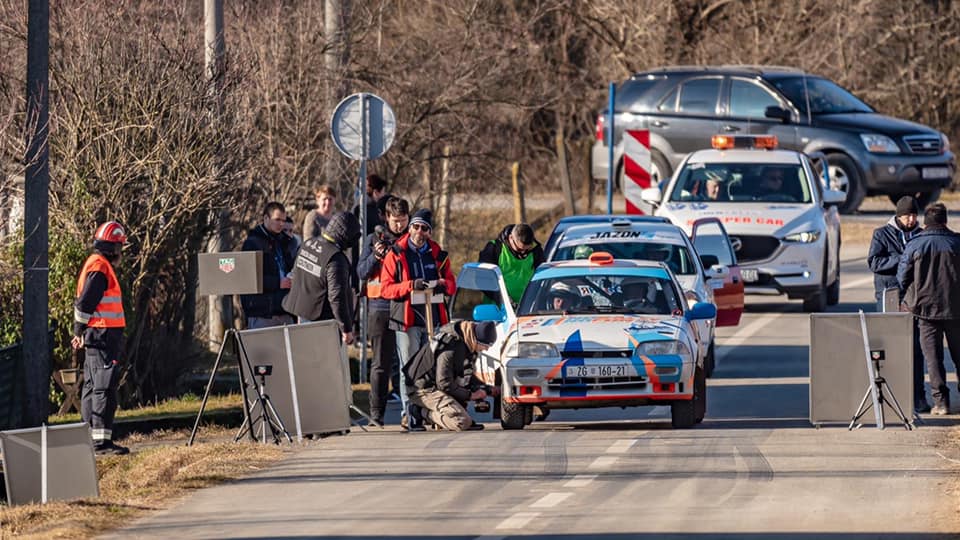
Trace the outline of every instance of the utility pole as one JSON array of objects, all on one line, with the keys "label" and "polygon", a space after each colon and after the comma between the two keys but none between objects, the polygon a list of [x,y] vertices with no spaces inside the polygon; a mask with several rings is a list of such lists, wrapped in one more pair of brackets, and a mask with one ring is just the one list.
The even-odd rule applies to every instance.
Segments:
[{"label": "utility pole", "polygon": [[[205,31],[205,61],[211,110],[209,116],[211,132],[220,129],[220,117],[223,105],[223,82],[225,74],[225,47],[223,5],[222,0],[205,0],[204,7]],[[232,325],[232,296],[208,296],[208,345],[211,350],[218,350],[226,328]],[[215,210],[214,227],[208,246],[208,252],[220,252],[227,248],[226,232],[229,221],[229,211],[225,209]],[[220,173],[216,164],[211,172],[215,176]]]},{"label": "utility pole", "polygon": [[[324,27],[324,33],[327,44],[324,56],[325,69],[328,77],[326,96],[328,116],[332,114],[340,100],[346,97],[345,72],[345,67],[349,60],[349,24],[350,0],[325,0]],[[341,161],[340,154],[331,148],[324,162],[324,182],[336,185],[339,192],[344,192],[343,187],[352,187],[352,182],[344,186],[345,179],[341,178]],[[365,193],[360,193],[360,205],[364,203]]]},{"label": "utility pole", "polygon": [[51,369],[50,357],[51,349],[48,336],[49,316],[49,270],[48,265],[49,231],[48,227],[49,175],[48,123],[49,111],[49,0],[29,0],[28,9],[26,95],[25,156],[25,181],[23,325],[23,358],[25,366],[25,401],[23,426],[34,427],[46,422],[49,411],[49,384]]}]

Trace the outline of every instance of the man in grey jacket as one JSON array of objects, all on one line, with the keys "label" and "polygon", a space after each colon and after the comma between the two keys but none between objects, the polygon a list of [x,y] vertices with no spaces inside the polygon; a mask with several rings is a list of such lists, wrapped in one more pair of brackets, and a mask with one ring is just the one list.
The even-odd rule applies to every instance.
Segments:
[{"label": "man in grey jacket", "polygon": [[936,415],[949,414],[949,391],[947,387],[942,343],[945,335],[954,362],[960,362],[960,236],[947,228],[947,209],[942,203],[935,203],[926,208],[924,218],[924,230],[913,238],[907,245],[899,264],[897,275],[901,289],[905,291],[904,302],[917,319],[920,337],[920,342],[930,379],[934,405],[931,412]]}]

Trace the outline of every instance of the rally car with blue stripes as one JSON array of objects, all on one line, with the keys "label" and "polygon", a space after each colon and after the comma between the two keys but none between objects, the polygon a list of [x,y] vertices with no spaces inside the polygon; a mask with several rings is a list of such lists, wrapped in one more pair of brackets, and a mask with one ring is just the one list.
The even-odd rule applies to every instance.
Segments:
[{"label": "rally car with blue stripes", "polygon": [[696,343],[693,322],[716,317],[716,307],[710,303],[687,304],[677,279],[663,262],[616,260],[609,253],[595,252],[586,260],[545,263],[538,268],[516,309],[500,299],[508,297],[499,269],[491,264],[465,264],[457,280],[459,289],[453,301],[454,316],[470,314],[473,319],[499,322],[498,342],[481,356],[475,371],[483,381],[501,386],[498,411],[503,429],[521,429],[533,421],[535,406],[543,415],[553,409],[670,405],[672,426],[680,428],[690,427],[702,420],[706,412],[706,381],[702,356]]}]

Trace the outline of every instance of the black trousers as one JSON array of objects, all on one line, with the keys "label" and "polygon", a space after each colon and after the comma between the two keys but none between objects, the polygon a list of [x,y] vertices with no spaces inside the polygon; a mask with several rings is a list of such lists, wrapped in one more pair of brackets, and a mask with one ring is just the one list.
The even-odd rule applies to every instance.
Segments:
[{"label": "black trousers", "polygon": [[371,311],[368,316],[368,332],[372,345],[372,358],[370,368],[370,411],[372,416],[382,419],[386,408],[390,380],[396,352],[396,339],[394,330],[387,329],[390,316],[389,311]]},{"label": "black trousers", "polygon": [[[918,318],[919,339],[926,365],[931,387],[931,393],[935,404],[949,404],[949,392],[946,382],[946,375],[944,363],[944,352],[943,341],[945,336],[953,360],[956,365],[960,365],[960,319],[936,320]],[[958,375],[960,375],[960,367],[958,367]]]},{"label": "black trousers", "polygon": [[110,441],[112,437],[112,427],[117,406],[117,391],[120,375],[120,368],[117,362],[117,352],[93,348],[85,348],[84,379],[81,397],[81,417],[83,421],[91,426],[94,443]]}]

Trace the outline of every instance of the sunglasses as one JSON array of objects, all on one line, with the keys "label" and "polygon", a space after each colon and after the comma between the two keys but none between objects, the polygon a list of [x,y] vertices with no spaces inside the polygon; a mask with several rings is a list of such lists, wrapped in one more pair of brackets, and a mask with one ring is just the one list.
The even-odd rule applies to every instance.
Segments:
[{"label": "sunglasses", "polygon": [[418,223],[416,224],[410,225],[410,229],[418,230],[426,232],[430,232],[431,231],[431,227],[427,225]]}]

